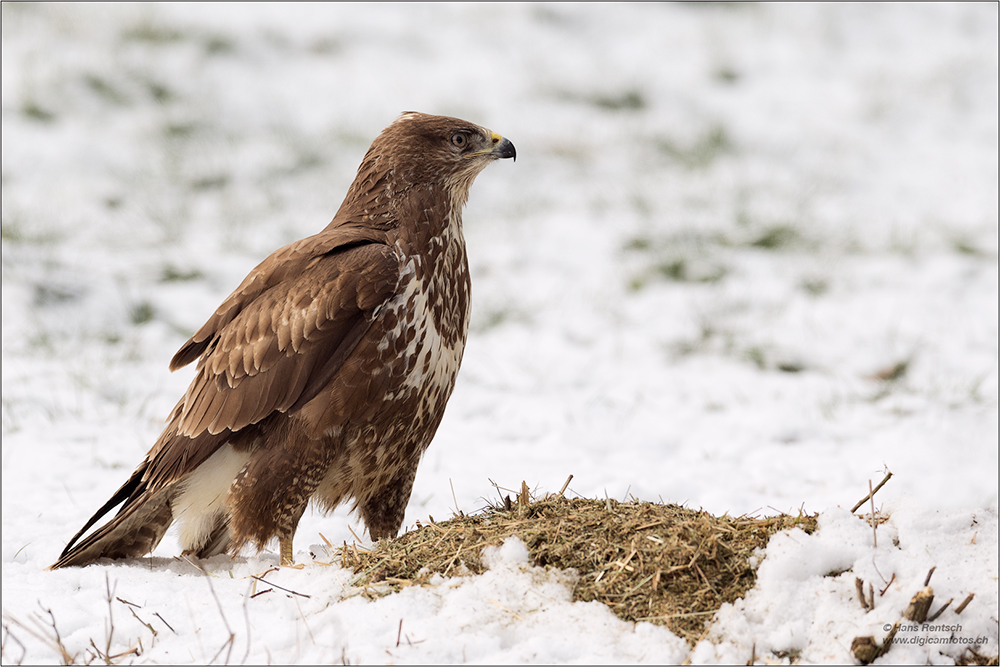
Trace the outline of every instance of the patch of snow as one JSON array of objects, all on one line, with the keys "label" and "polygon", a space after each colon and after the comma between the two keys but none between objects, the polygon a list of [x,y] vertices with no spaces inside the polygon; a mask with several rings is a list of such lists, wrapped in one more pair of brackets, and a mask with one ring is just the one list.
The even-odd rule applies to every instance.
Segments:
[{"label": "patch of snow", "polygon": [[[934,565],[935,605],[954,598],[940,619],[960,641],[985,640],[981,653],[997,654],[998,37],[996,4],[894,5],[476,5],[111,5],[3,3],[2,56],[2,543],[5,662],[60,662],[60,654],[44,638],[51,610],[66,648],[81,659],[104,641],[113,614],[112,653],[143,645],[129,660],[160,662],[681,662],[745,662],[753,649],[760,660],[847,661],[854,636],[883,637]],[[168,359],[253,267],[275,248],[320,230],[335,212],[371,139],[406,109],[460,116],[513,140],[520,159],[493,165],[477,179],[463,218],[474,288],[471,331],[449,409],[417,475],[405,523],[483,508],[499,487],[555,491],[572,472],[569,495],[684,503],[720,514],[820,511],[820,531],[778,534],[760,555],[757,588],[721,612],[693,653],[665,628],[623,622],[597,603],[571,603],[569,574],[531,568],[516,540],[494,552],[489,572],[368,601],[352,587],[353,573],[316,564],[250,579],[277,563],[277,554],[206,560],[209,578],[180,560],[175,527],[150,559],[46,573],[67,540],[127,477],[154,441],[193,371],[166,372]],[[308,563],[308,543],[350,543],[363,527],[345,508],[325,517],[307,511],[296,537],[296,560]],[[950,662],[968,645],[930,642],[920,629],[901,633],[883,662]],[[875,500],[887,520],[877,531],[845,511],[888,467],[895,475]],[[865,613],[854,597],[855,576],[877,588],[875,610]],[[959,617],[953,611],[969,592],[976,596]]]}]

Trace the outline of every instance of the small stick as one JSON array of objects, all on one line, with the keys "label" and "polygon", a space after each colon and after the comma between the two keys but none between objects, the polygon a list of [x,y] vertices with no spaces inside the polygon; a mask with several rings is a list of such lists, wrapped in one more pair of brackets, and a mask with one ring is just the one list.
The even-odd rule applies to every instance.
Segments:
[{"label": "small stick", "polygon": [[939,610],[929,617],[928,616],[927,622],[931,623],[937,619],[947,608],[951,603],[954,600],[950,598]]},{"label": "small stick", "polygon": [[152,627],[152,625],[142,620],[130,606],[129,610],[136,619],[142,624],[150,630],[154,637],[158,634],[156,630]]},{"label": "small stick", "polygon": [[961,614],[976,595],[974,593],[970,593],[967,597],[955,610],[955,614]]},{"label": "small stick", "polygon": [[854,587],[858,594],[858,600],[861,604],[861,608],[867,611],[872,611],[868,606],[868,601],[865,597],[865,582],[861,581],[861,577],[854,577]]},{"label": "small stick", "polygon": [[752,645],[751,654],[750,660],[747,663],[748,666],[753,666],[756,660],[755,647],[755,641]]},{"label": "small stick", "polygon": [[874,492],[872,489],[872,483],[869,479],[869,490],[870,488],[869,498],[871,505],[871,511],[873,534],[873,545],[877,550],[877,524],[875,514],[874,497]]},{"label": "small stick", "polygon": [[304,594],[299,593],[290,589],[285,588],[267,581],[260,577],[253,575],[254,579],[268,585],[294,595],[307,598],[311,597],[310,595]]},{"label": "small stick", "polygon": [[925,579],[924,586],[928,586],[932,576],[936,569],[936,566],[932,566],[929,571]]},{"label": "small stick", "polygon": [[559,491],[558,495],[562,496],[563,495],[574,476],[574,475],[570,474]]},{"label": "small stick", "polygon": [[891,578],[887,584],[885,588],[880,591],[880,597],[885,595],[892,583],[894,582],[895,578],[895,574],[893,573]]},{"label": "small stick", "polygon": [[400,644],[401,636],[401,632],[403,623],[403,619],[401,617],[399,624],[397,635],[396,647],[398,648]]},{"label": "small stick", "polygon": [[881,656],[888,652],[897,633],[900,628],[900,622],[897,621],[886,636],[883,641],[878,655]]},{"label": "small stick", "polygon": [[864,585],[862,579],[856,577],[855,582],[857,597],[862,607],[866,612],[870,610],[864,591]]},{"label": "small stick", "polygon": [[883,582],[886,582],[884,576],[880,571],[877,566],[875,559],[873,555],[872,560],[873,567],[879,576],[881,579],[882,577]]},{"label": "small stick", "polygon": [[864,502],[868,501],[870,497],[874,495],[877,491],[881,489],[884,484],[892,477],[892,473],[888,472],[883,480],[870,492],[869,496],[864,497],[854,505],[851,510],[852,514],[858,510]]},{"label": "small stick", "polygon": [[873,610],[875,605],[874,600],[874,592],[872,583],[869,582],[869,607]]},{"label": "small stick", "polygon": [[174,634],[178,634],[176,632],[168,622],[166,622],[163,618],[158,612],[154,612],[154,615],[160,619]]}]

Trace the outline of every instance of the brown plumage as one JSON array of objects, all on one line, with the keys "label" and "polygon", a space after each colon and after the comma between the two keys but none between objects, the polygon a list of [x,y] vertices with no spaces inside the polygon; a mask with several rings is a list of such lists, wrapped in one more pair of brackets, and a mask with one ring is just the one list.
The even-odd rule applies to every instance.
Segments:
[{"label": "brown plumage", "polygon": [[[53,568],[85,565],[99,558],[141,557],[155,548],[174,519],[180,521],[183,552],[201,557],[237,552],[248,543],[260,549],[277,536],[282,564],[292,563],[292,536],[310,499],[329,510],[350,497],[374,539],[394,536],[400,528],[420,458],[436,431],[455,382],[468,330],[470,281],[460,215],[474,178],[492,160],[516,156],[512,143],[489,130],[458,119],[407,112],[375,139],[333,221],[320,233],[281,248],[259,264],[171,360],[171,371],[197,360],[197,376],[171,414],[168,425],[131,477],[70,541]],[[80,537],[106,514],[124,502],[114,519],[80,541]]]}]

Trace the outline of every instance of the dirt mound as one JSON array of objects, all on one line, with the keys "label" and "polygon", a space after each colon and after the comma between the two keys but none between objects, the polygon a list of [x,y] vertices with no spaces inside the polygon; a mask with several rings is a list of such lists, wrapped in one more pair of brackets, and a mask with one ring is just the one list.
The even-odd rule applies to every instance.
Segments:
[{"label": "dirt mound", "polygon": [[370,595],[386,594],[407,585],[425,584],[435,572],[448,576],[482,573],[486,569],[481,558],[483,547],[500,545],[508,536],[517,536],[527,546],[532,562],[539,567],[574,568],[579,576],[573,592],[574,600],[603,602],[625,621],[646,621],[661,625],[692,642],[700,638],[720,605],[741,598],[755,583],[755,570],[749,560],[777,531],[798,527],[811,534],[817,527],[815,515],[781,515],[762,518],[719,516],[674,505],[550,496],[532,502],[525,485],[517,501],[491,507],[477,514],[424,525],[393,540],[382,540],[372,552],[346,546],[342,551],[342,564],[359,574],[353,584],[367,587]]}]

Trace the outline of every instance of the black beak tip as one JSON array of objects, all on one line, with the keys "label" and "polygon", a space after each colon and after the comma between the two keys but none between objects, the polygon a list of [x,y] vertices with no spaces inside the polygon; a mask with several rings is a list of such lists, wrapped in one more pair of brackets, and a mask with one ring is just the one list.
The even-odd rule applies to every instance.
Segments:
[{"label": "black beak tip", "polygon": [[512,158],[516,162],[516,150],[512,142],[505,138],[504,138],[498,146],[494,149],[494,153],[501,159]]}]

